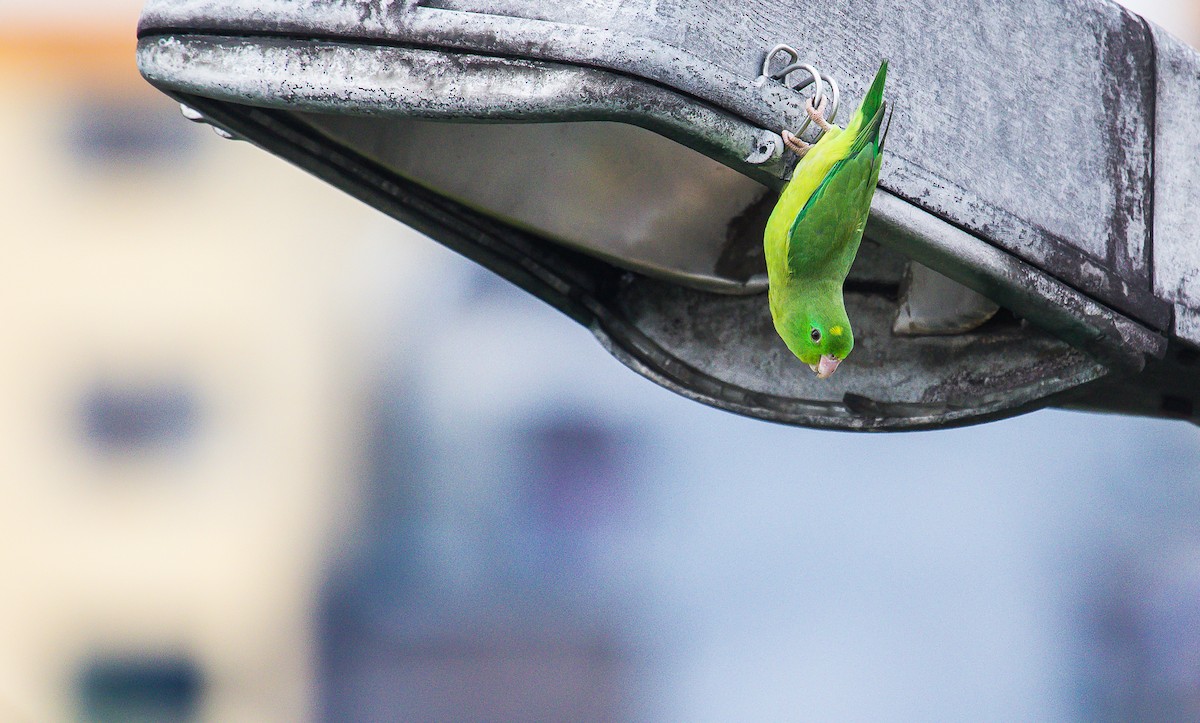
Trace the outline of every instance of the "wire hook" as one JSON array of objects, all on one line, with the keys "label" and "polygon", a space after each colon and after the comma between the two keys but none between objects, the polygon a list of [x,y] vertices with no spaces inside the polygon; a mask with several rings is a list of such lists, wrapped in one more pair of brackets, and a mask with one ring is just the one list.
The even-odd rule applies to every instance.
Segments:
[{"label": "wire hook", "polygon": [[[812,101],[814,108],[820,108],[825,98],[825,84],[829,86],[831,93],[830,113],[825,117],[830,124],[835,122],[840,109],[840,89],[835,79],[827,75],[822,75],[816,67],[810,64],[800,62],[798,52],[793,48],[785,44],[778,44],[769,50],[762,63],[760,78],[767,78],[778,81],[786,87],[799,92],[811,85],[816,85]],[[783,68],[774,72],[770,70],[771,61],[779,53],[786,54],[787,61]],[[791,73],[802,70],[807,73],[807,77],[796,85],[788,85],[787,78]],[[812,123],[812,118],[808,117],[794,135],[798,136],[804,133]],[[818,137],[825,132],[822,130]]]}]

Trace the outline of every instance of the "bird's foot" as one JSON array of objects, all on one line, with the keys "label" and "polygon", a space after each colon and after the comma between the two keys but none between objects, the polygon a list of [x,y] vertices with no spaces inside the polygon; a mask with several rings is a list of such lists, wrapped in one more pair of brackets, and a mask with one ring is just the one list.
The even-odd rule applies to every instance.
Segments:
[{"label": "bird's foot", "polygon": [[[829,131],[833,126],[826,120],[824,115],[828,105],[828,98],[823,96],[818,106],[814,105],[812,97],[808,99],[805,105],[806,111],[811,121],[819,127],[822,133]],[[785,129],[781,133],[785,145],[802,158],[812,148],[812,144],[804,142],[796,135]],[[806,121],[800,132],[809,125]]]},{"label": "bird's foot", "polygon": [[803,141],[797,136],[785,128],[781,133],[784,144],[801,158],[811,149],[812,145]]},{"label": "bird's foot", "polygon": [[809,98],[806,102],[805,107],[807,113],[813,122],[820,128],[822,132],[827,132],[833,127],[825,118],[825,113],[828,103],[828,98],[823,96],[819,106],[814,106],[813,98]]}]

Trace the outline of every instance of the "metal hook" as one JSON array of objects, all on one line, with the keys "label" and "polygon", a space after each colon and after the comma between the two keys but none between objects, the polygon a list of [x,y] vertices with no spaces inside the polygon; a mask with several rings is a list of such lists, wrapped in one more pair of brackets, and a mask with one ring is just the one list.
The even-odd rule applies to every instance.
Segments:
[{"label": "metal hook", "polygon": [[[797,92],[815,84],[815,93],[812,100],[814,107],[819,108],[825,97],[824,85],[829,84],[832,97],[830,111],[826,118],[831,124],[835,122],[840,109],[840,89],[835,79],[829,76],[823,76],[813,65],[799,62],[799,54],[795,49],[785,44],[779,44],[770,49],[764,58],[760,77],[779,81],[784,85]],[[783,68],[773,73],[770,70],[771,60],[781,51],[789,59]],[[798,70],[807,71],[808,77],[793,87],[787,83],[787,76]],[[796,135],[802,135],[812,123],[812,118],[806,118]]]},{"label": "metal hook", "polygon": [[771,60],[777,53],[782,52],[786,53],[789,57],[789,64],[794,63],[799,61],[799,55],[794,49],[785,44],[778,44],[769,50],[764,59],[761,69],[760,77],[773,77],[770,72],[769,68]]},{"label": "metal hook", "polygon": [[[827,75],[818,75],[814,70],[808,79],[795,86],[791,86],[793,90],[800,91],[818,81],[828,84],[831,90],[831,102],[830,111],[826,118],[832,124],[837,117],[840,107],[840,89],[835,79]],[[824,97],[823,88],[813,98],[814,107],[819,107]],[[812,66],[805,66],[806,70]]]}]

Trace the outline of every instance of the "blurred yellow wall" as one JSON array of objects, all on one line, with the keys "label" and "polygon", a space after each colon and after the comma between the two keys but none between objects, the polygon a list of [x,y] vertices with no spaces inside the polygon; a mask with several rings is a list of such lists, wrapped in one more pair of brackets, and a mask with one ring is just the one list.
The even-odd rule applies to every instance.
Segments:
[{"label": "blurred yellow wall", "polygon": [[[98,657],[182,655],[195,662],[204,679],[200,717],[220,721],[294,721],[310,717],[312,702],[312,611],[322,569],[354,514],[363,389],[370,356],[362,319],[375,313],[356,275],[358,258],[376,242],[371,229],[401,227],[251,146],[219,139],[207,128],[186,123],[173,103],[141,81],[134,66],[135,11],[95,28],[0,25],[0,153],[5,169],[0,181],[0,579],[0,720],[61,721],[80,715],[80,668]],[[194,424],[183,442],[113,452],[87,436],[85,401],[96,386],[135,390],[180,384],[195,399]],[[115,124],[147,116],[171,125],[180,142],[153,153],[89,157],[87,133],[112,131],[97,113],[112,113]]]}]

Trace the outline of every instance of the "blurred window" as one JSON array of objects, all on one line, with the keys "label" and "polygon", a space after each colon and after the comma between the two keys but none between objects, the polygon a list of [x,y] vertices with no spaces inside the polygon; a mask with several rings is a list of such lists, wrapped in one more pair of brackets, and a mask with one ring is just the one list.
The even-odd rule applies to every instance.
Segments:
[{"label": "blurred window", "polygon": [[178,105],[159,97],[144,99],[136,97],[94,97],[80,100],[69,114],[68,145],[74,157],[81,162],[100,165],[117,164],[167,163],[184,160],[195,147],[196,129],[179,114]]},{"label": "blurred window", "polygon": [[86,663],[79,680],[80,719],[89,723],[128,722],[132,721],[179,722],[195,720],[203,686],[202,674],[196,663],[188,657],[98,658]]},{"label": "blurred window", "polygon": [[528,432],[525,451],[532,465],[528,475],[540,519],[552,528],[564,530],[579,530],[603,524],[610,515],[619,511],[624,501],[622,494],[627,475],[633,464],[633,437],[625,431],[609,427],[598,420],[582,415],[565,414],[536,423]]},{"label": "blurred window", "polygon": [[157,447],[175,446],[188,440],[194,435],[198,420],[197,402],[191,387],[178,383],[124,388],[100,382],[85,393],[81,405],[82,426],[85,438],[96,447],[105,452],[141,451]]}]

